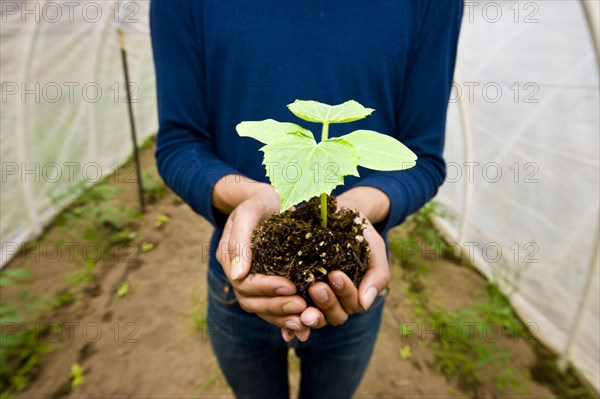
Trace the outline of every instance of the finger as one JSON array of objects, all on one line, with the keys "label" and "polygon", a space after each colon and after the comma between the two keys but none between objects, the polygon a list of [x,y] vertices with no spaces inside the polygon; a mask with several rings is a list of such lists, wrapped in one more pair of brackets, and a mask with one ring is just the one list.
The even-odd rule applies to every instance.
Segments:
[{"label": "finger", "polygon": [[318,282],[309,288],[309,294],[319,309],[324,315],[328,323],[335,325],[341,325],[347,320],[348,315],[329,286],[323,282]]},{"label": "finger", "polygon": [[265,315],[257,315],[267,322],[276,326],[282,329],[286,329],[292,333],[292,338],[295,334],[295,333],[303,329],[306,329],[306,326],[303,326],[298,315],[292,315],[283,317],[277,316],[268,315],[264,314]]},{"label": "finger", "polygon": [[325,317],[321,311],[314,307],[309,307],[304,310],[300,316],[301,322],[306,326],[310,328],[316,329],[321,328],[327,324]]},{"label": "finger", "polygon": [[281,333],[283,338],[285,342],[289,343],[295,336],[295,332],[292,330],[285,328],[281,328]]},{"label": "finger", "polygon": [[296,332],[295,335],[301,342],[304,342],[308,340],[311,330],[308,328],[304,328],[299,331]]},{"label": "finger", "polygon": [[296,293],[296,287],[289,279],[278,276],[269,276],[262,274],[252,274],[239,281],[233,281],[232,284],[236,292],[241,295],[246,297],[259,296],[266,296],[270,297],[281,296],[288,296]]},{"label": "finger", "polygon": [[306,328],[304,328],[298,331],[296,331],[286,327],[282,327],[281,330],[282,338],[283,338],[285,342],[289,343],[294,337],[297,337],[301,342],[305,342],[309,338],[310,334],[310,329]]},{"label": "finger", "polygon": [[366,311],[371,306],[377,295],[380,292],[389,284],[390,278],[390,272],[386,252],[385,244],[382,238],[375,230],[370,223],[365,229],[364,233],[370,247],[370,265],[359,286],[359,299],[362,306]]},{"label": "finger", "polygon": [[[299,296],[290,296],[286,297],[242,297],[238,298],[238,302],[243,310],[249,313],[254,313],[262,317],[272,317],[270,318],[292,315],[298,315],[306,309],[307,305],[303,298]],[[300,323],[295,330],[299,330],[301,326]],[[293,329],[293,327],[287,327]]]},{"label": "finger", "polygon": [[358,291],[348,276],[340,270],[329,273],[328,278],[335,294],[344,310],[349,314],[357,313],[363,310],[362,306],[359,301]]},{"label": "finger", "polygon": [[285,330],[284,341],[291,334],[292,339],[295,335],[302,343],[308,340],[310,333],[310,329],[303,325],[297,316],[293,316],[293,318],[288,318],[284,319],[284,326],[283,330]]}]

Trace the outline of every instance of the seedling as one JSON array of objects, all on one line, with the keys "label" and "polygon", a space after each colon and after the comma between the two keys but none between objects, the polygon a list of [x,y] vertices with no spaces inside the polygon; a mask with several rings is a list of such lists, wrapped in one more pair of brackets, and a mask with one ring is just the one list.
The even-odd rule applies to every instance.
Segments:
[{"label": "seedling", "polygon": [[167,215],[162,214],[158,214],[157,216],[156,214],[154,225],[155,228],[158,229],[162,228],[164,224],[168,221],[169,221],[170,217]]},{"label": "seedling", "polygon": [[412,358],[412,354],[411,347],[408,345],[404,345],[399,351],[400,356],[402,360],[408,360]]},{"label": "seedling", "polygon": [[153,243],[147,242],[143,242],[141,246],[141,249],[142,253],[147,253],[149,252],[155,248],[155,244]]},{"label": "seedling", "polygon": [[71,381],[71,389],[75,389],[83,383],[85,379],[85,372],[83,368],[77,363],[75,363],[71,365],[70,377]]},{"label": "seedling", "polygon": [[[305,121],[322,124],[321,139],[318,143],[311,131],[293,123],[276,121],[272,119],[260,121],[246,121],[237,125],[236,130],[240,136],[253,138],[265,144],[260,150],[265,153],[263,162],[272,185],[281,198],[281,212],[291,207],[316,196],[320,196],[321,226],[327,228],[327,198],[336,186],[344,184],[344,176],[359,176],[357,167],[361,166],[373,170],[387,171],[408,169],[415,165],[417,157],[411,150],[394,138],[371,130],[357,130],[340,137],[329,138],[329,125],[356,121],[367,117],[374,111],[352,100],[339,105],[332,106],[315,101],[297,100],[287,107],[296,116]],[[322,169],[328,173],[321,175]]]},{"label": "seedling", "polygon": [[129,289],[130,289],[129,283],[125,282],[119,286],[117,290],[116,295],[119,298],[121,298],[125,296],[129,293]]}]

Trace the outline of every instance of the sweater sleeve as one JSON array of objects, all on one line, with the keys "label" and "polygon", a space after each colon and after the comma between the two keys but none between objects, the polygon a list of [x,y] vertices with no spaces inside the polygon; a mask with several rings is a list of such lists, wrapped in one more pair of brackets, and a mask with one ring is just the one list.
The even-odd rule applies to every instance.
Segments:
[{"label": "sweater sleeve", "polygon": [[434,197],[446,177],[446,169],[443,152],[446,116],[456,57],[456,51],[462,15],[463,0],[440,0],[420,3],[430,7],[421,10],[422,14],[417,41],[413,47],[407,75],[401,88],[400,109],[396,110],[398,130],[393,135],[418,155],[417,165],[409,170],[389,172],[374,172],[357,181],[353,186],[371,186],[381,190],[390,197],[391,206],[388,218],[376,227],[384,233],[400,223]]},{"label": "sweater sleeve", "polygon": [[159,122],[156,155],[158,170],[167,185],[198,213],[214,225],[222,221],[217,221],[218,212],[213,209],[211,199],[212,190],[216,182],[227,174],[238,173],[235,169],[220,159],[214,149],[214,140],[208,128],[208,100],[202,46],[198,41],[202,39],[195,28],[193,10],[185,8],[193,8],[198,2],[170,1],[152,0],[150,11],[150,21],[156,76]]}]

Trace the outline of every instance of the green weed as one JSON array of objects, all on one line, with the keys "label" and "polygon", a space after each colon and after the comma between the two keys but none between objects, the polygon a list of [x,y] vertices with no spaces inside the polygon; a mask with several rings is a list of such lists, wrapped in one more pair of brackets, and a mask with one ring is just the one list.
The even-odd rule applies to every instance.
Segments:
[{"label": "green weed", "polygon": [[158,174],[158,173],[155,167],[143,172],[142,179],[143,180],[142,187],[144,192],[149,203],[153,203],[159,200],[164,197],[168,190],[165,184]]},{"label": "green weed", "polygon": [[[39,356],[48,351],[48,346],[41,341],[42,332],[40,328],[26,326],[23,313],[31,313],[35,309],[34,305],[18,307],[7,301],[0,301],[0,329],[2,340],[0,347],[0,392],[2,397],[9,397],[11,392],[23,390],[27,386],[36,367],[39,363]],[[24,269],[6,269],[0,271],[0,286],[5,287],[11,287],[19,280],[23,280],[29,277],[29,272]],[[22,297],[27,300],[30,295],[24,291]]]},{"label": "green weed", "polygon": [[196,333],[205,333],[206,328],[207,306],[204,293],[199,289],[194,289],[190,290],[191,309],[188,317]]}]

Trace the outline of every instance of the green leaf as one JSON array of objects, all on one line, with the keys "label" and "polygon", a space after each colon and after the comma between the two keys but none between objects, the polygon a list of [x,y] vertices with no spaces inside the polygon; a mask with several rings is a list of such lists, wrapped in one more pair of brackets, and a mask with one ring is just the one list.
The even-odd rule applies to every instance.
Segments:
[{"label": "green leaf", "polygon": [[324,193],[329,194],[337,186],[343,184],[345,176],[349,175],[358,176],[357,165],[358,158],[356,150],[352,144],[339,138],[325,141],[317,144],[313,138],[309,138],[299,133],[289,133],[283,135],[271,143],[261,148],[265,155],[263,163],[266,167],[267,175],[275,189],[281,197],[281,210],[283,211],[301,202]]},{"label": "green leaf", "polygon": [[129,287],[130,289],[129,283],[125,282],[118,287],[116,295],[119,298],[121,298],[125,296],[129,293]]},{"label": "green leaf", "polygon": [[294,103],[287,105],[291,112],[301,119],[312,122],[332,124],[333,123],[343,123],[355,121],[369,116],[375,109],[365,108],[359,103],[353,100],[348,101],[342,104],[333,106],[315,101],[296,100]]},{"label": "green leaf", "polygon": [[144,242],[143,244],[142,242],[141,249],[142,253],[147,253],[154,249],[155,245],[155,244],[148,242]]},{"label": "green leaf", "polygon": [[167,215],[162,214],[158,214],[157,216],[156,214],[154,225],[155,228],[160,229],[166,222],[170,220],[170,217]]},{"label": "green leaf", "polygon": [[8,269],[3,271],[2,273],[7,276],[10,277],[17,279],[26,279],[30,277],[30,273],[27,269],[21,268],[17,268],[13,269]]},{"label": "green leaf", "polygon": [[409,337],[411,334],[412,336],[412,331],[408,328],[407,324],[401,324],[400,327],[400,333],[402,337]]},{"label": "green leaf", "polygon": [[85,373],[83,368],[77,363],[71,365],[71,370],[70,374],[71,380],[71,388],[74,389],[81,385],[84,381],[85,377]]},{"label": "green leaf", "polygon": [[[8,314],[6,315],[1,315],[0,318],[0,324],[13,323],[19,323],[23,321],[22,317],[15,314]],[[22,341],[18,340],[19,344]]]},{"label": "green leaf", "polygon": [[358,152],[359,160],[359,165],[370,169],[383,171],[402,170],[415,166],[417,157],[410,149],[400,142],[392,137],[383,134],[368,130],[358,130],[340,137],[354,145]]},{"label": "green leaf", "polygon": [[251,137],[265,144],[269,144],[283,134],[287,133],[298,132],[307,137],[314,138],[313,134],[308,130],[296,124],[284,122],[279,122],[271,119],[260,121],[247,121],[239,123],[236,127],[239,136],[244,137]]},{"label": "green leaf", "polygon": [[411,346],[405,345],[400,349],[400,353],[401,359],[406,360],[410,359],[412,356]]}]

